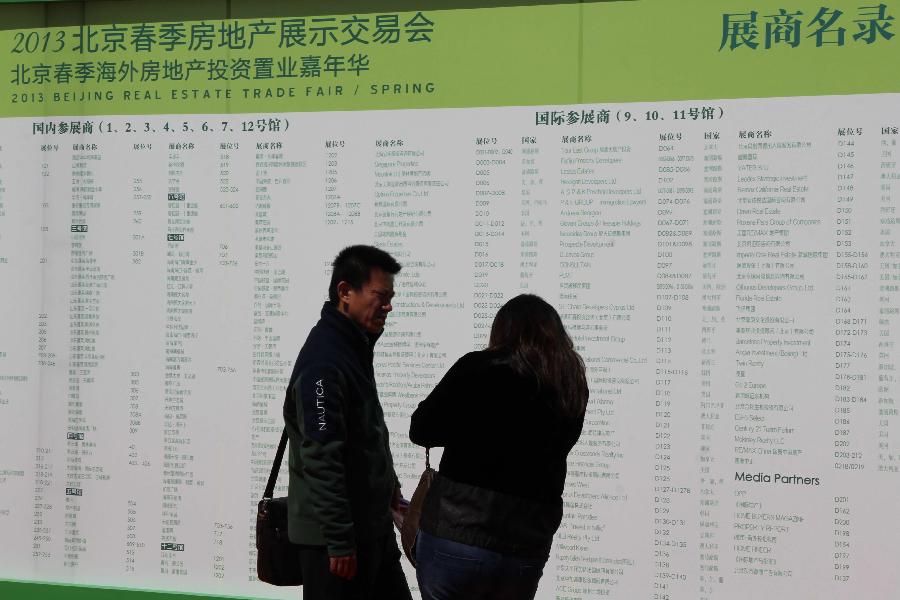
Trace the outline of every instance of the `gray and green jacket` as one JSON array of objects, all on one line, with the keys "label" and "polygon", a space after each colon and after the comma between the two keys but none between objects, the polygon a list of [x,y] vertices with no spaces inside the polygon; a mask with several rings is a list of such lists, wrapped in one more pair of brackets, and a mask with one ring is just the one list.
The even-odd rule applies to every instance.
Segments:
[{"label": "gray and green jacket", "polygon": [[387,430],[374,379],[373,350],[377,337],[369,336],[350,319],[326,302],[317,323],[311,330],[294,366],[284,404],[284,418],[290,442],[289,465],[289,537],[293,543],[327,546],[330,556],[344,556],[356,552],[356,544],[392,532],[390,501],[398,481],[394,471]]}]

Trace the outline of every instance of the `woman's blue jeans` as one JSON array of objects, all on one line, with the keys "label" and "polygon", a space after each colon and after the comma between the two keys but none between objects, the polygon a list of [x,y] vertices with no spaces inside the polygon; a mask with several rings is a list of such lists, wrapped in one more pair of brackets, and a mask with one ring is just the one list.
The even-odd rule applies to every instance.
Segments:
[{"label": "woman's blue jeans", "polygon": [[534,598],[545,563],[544,559],[528,559],[505,555],[489,550],[452,541],[430,535],[420,529],[416,543],[417,578],[423,600],[530,600]]}]

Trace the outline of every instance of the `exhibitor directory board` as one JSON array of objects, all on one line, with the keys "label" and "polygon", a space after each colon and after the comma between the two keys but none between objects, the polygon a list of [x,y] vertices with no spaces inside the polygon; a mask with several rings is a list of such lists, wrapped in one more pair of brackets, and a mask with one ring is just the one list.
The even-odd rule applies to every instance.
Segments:
[{"label": "exhibitor directory board", "polygon": [[377,380],[399,476],[409,496],[424,464],[424,452],[407,441],[409,415],[460,355],[485,346],[493,315],[506,299],[523,291],[539,294],[556,306],[586,363],[591,394],[583,435],[570,455],[563,517],[537,598],[705,599],[895,597],[900,578],[893,564],[900,551],[900,405],[900,220],[900,47],[894,2],[640,1],[193,20],[111,22],[0,31],[0,579],[0,595],[57,584],[189,594],[296,599],[299,590],[270,587],[255,579],[254,516],[282,428],[281,406],[292,363],[325,298],[330,259],[345,245],[368,242],[389,251],[402,263],[392,315],[376,350]]}]

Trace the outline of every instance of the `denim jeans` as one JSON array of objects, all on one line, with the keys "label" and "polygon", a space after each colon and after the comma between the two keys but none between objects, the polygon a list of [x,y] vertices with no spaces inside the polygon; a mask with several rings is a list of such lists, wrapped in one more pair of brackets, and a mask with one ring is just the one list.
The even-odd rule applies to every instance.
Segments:
[{"label": "denim jeans", "polygon": [[530,600],[534,598],[545,563],[545,559],[528,559],[505,555],[489,550],[456,542],[430,535],[420,529],[416,543],[417,578],[423,600]]}]

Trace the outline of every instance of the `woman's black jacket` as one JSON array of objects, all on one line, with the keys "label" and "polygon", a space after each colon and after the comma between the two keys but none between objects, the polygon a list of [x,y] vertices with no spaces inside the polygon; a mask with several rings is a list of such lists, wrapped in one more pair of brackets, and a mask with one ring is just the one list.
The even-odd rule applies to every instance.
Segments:
[{"label": "woman's black jacket", "polygon": [[519,375],[512,369],[508,355],[488,350],[466,354],[458,361],[412,415],[410,438],[413,443],[427,447],[444,447],[439,474],[426,497],[420,527],[429,534],[513,556],[548,558],[553,536],[562,518],[562,495],[566,473],[566,457],[581,433],[584,416],[566,417],[554,405],[554,399],[539,390],[536,379],[528,375]]}]

